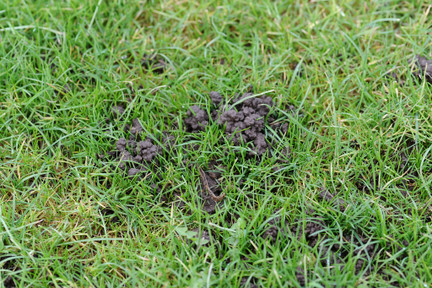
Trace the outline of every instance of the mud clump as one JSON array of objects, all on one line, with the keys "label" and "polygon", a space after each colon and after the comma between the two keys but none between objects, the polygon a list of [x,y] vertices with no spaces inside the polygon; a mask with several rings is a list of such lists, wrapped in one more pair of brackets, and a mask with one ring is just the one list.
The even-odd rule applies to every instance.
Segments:
[{"label": "mud clump", "polygon": [[190,107],[190,109],[187,113],[187,117],[184,121],[186,127],[186,131],[191,132],[205,131],[205,127],[209,124],[209,118],[207,113],[198,106],[194,105],[194,106]]},{"label": "mud clump", "polygon": [[272,97],[248,98],[254,95],[251,93],[246,93],[240,98],[234,100],[237,109],[230,109],[223,112],[217,120],[217,123],[225,126],[225,133],[229,136],[233,138],[234,145],[238,145],[249,142],[253,144],[255,152],[259,155],[261,155],[268,151],[269,146],[267,143],[264,132],[265,122],[265,117],[269,114],[270,109],[273,105]]},{"label": "mud clump", "polygon": [[[143,138],[144,129],[141,124],[138,118],[133,119],[131,124],[124,124],[124,131],[129,134],[129,139],[123,138],[118,139],[115,144],[115,150],[110,151],[105,155],[100,155],[99,158],[103,159],[107,157],[108,159],[117,161],[119,168],[125,171],[128,176],[133,177],[141,173],[149,171],[151,163],[152,164],[158,165],[157,157],[161,154],[165,147],[155,144],[153,140],[149,137]],[[121,105],[116,105],[111,108],[112,115],[115,121],[121,120],[126,109]],[[161,142],[166,144],[173,138],[166,134],[162,134]]]},{"label": "mud clump", "polygon": [[219,106],[223,101],[224,100],[221,94],[215,91],[213,91],[209,93],[209,95],[214,105]]},{"label": "mud clump", "polygon": [[[147,138],[140,140],[140,136],[137,136],[137,140],[126,140],[125,138],[121,138],[116,142],[116,146],[117,150],[114,152],[119,162],[118,163],[119,168],[126,171],[128,176],[133,177],[143,172],[147,172],[152,170],[151,165],[159,166],[160,164],[157,158],[162,154],[164,147],[155,144],[153,140],[147,137]],[[139,135],[138,131],[132,127],[130,131],[131,133],[135,132]]]},{"label": "mud clump", "polygon": [[[247,92],[240,96],[235,97],[230,106],[223,98],[220,93],[212,91],[209,95],[214,108],[210,110],[210,116],[205,109],[195,105],[190,108],[184,121],[187,131],[193,133],[203,131],[210,122],[210,117],[213,122],[218,124],[235,146],[239,146],[246,143],[252,147],[249,156],[261,156],[271,150],[271,143],[267,140],[265,132],[265,127],[276,119],[270,114],[271,109],[274,105],[272,98],[267,96],[254,97],[253,92]],[[283,133],[287,133],[288,123],[276,125],[276,130]]]},{"label": "mud clump", "polygon": [[120,119],[123,115],[125,111],[124,107],[120,105],[116,105],[111,108],[112,113],[115,119]]}]

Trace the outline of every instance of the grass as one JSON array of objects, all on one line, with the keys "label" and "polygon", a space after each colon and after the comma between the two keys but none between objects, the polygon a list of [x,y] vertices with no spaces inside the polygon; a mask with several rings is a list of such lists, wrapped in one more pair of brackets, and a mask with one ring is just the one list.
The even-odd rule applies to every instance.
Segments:
[{"label": "grass", "polygon": [[[265,287],[300,287],[296,274],[302,269],[308,287],[383,287],[396,286],[425,287],[432,284],[431,219],[431,87],[411,76],[410,60],[416,55],[432,56],[430,30],[432,23],[428,1],[201,1],[21,1],[5,0],[0,5],[0,284],[5,285],[12,279],[17,287],[239,287],[242,281]],[[244,159],[227,140],[216,124],[196,135],[184,132],[182,121],[191,105],[210,106],[208,91],[218,91],[228,99],[248,89],[253,84],[256,93],[271,95],[277,104],[274,110],[280,121],[290,122],[288,133],[278,140],[280,147],[291,147],[291,156],[278,173],[274,171],[278,157],[267,157],[259,162]],[[108,171],[96,155],[113,149],[113,142],[125,135],[120,126],[137,117],[152,136],[167,130],[175,136],[177,143],[198,144],[198,150],[182,149],[159,169],[162,190],[158,195],[152,187],[155,175],[141,182]],[[214,215],[202,211],[197,201],[200,181],[197,166],[208,164],[212,160],[219,160],[226,168],[223,175],[226,200]],[[273,242],[261,237],[275,219],[304,228],[310,220],[309,207],[327,224],[318,236],[327,244],[310,247],[310,239],[282,234]],[[133,97],[134,107],[127,110],[127,120],[117,125],[103,125],[113,105],[124,102]],[[146,71],[140,63],[143,53],[159,54],[170,67],[161,75]],[[318,197],[323,187],[346,202],[346,210],[340,211]],[[353,273],[356,260],[366,257],[359,250],[367,247],[375,243],[378,256],[365,262],[359,273]],[[347,255],[342,263],[332,263],[324,245],[343,246]],[[185,210],[161,201],[162,195],[179,195],[186,203]],[[202,243],[192,231],[197,228],[213,235],[210,243]],[[387,75],[392,72],[408,81],[401,87]],[[298,109],[293,115],[285,110],[290,103]],[[402,252],[394,247],[405,241],[409,243]],[[360,235],[368,237],[365,243],[351,240]]]}]

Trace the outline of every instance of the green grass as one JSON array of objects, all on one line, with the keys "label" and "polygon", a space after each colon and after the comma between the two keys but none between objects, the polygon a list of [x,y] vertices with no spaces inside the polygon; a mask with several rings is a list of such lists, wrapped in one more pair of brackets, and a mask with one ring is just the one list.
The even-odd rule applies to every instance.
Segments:
[{"label": "green grass", "polygon": [[[427,1],[144,1],[133,0],[97,1],[19,1],[5,0],[0,5],[0,285],[10,276],[18,287],[239,287],[242,278],[263,287],[300,287],[295,275],[298,268],[308,272],[306,287],[390,287],[397,284],[403,287],[426,287],[432,284],[431,217],[432,148],[431,86],[412,77],[409,63],[416,54],[432,57],[430,29],[432,22]],[[277,157],[266,157],[260,163],[244,159],[245,150],[234,155],[235,147],[226,142],[216,124],[195,136],[171,125],[180,123],[191,105],[209,106],[208,92],[216,90],[229,99],[250,86],[273,97],[279,119],[290,123],[289,132],[278,140],[281,147],[291,146],[291,159],[276,173]],[[120,125],[103,125],[112,105],[124,102],[133,97],[134,107],[128,109],[126,122],[137,117],[151,136],[166,131],[175,135],[177,143],[199,143],[199,149],[191,151],[185,148],[159,168],[161,193],[157,194],[151,186],[156,176],[138,182],[108,171],[96,155],[113,149],[113,143],[124,135]],[[286,224],[303,226],[311,216],[306,213],[310,207],[327,223],[320,237],[329,245],[341,245],[349,252],[343,263],[326,265],[330,261],[321,244],[311,248],[304,237],[280,235],[275,243],[261,237],[271,219],[280,216]],[[197,202],[199,182],[198,166],[205,165],[216,159],[225,166],[223,176],[226,199],[213,216],[203,212]],[[356,261],[363,256],[354,251],[367,246],[346,238],[361,235],[376,244],[378,256],[358,273],[353,270]],[[143,53],[158,53],[170,66],[162,75],[145,71],[140,63]],[[347,207],[341,212],[317,196],[323,187],[344,200]],[[179,195],[186,203],[186,209],[178,209],[173,203],[161,203],[161,195]],[[198,243],[191,231],[196,228],[213,234],[211,243]],[[392,71],[408,81],[402,87],[386,75]],[[410,242],[401,253],[388,243]],[[293,116],[285,110],[289,103],[299,109]],[[400,152],[408,158],[405,168],[400,168]],[[113,210],[113,215],[102,215],[104,207]],[[72,89],[63,94],[65,83]]]}]

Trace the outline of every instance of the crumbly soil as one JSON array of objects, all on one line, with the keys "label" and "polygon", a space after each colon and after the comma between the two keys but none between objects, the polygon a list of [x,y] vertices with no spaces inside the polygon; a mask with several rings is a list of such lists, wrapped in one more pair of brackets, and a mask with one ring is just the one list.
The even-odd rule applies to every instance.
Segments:
[{"label": "crumbly soil", "polygon": [[[234,145],[246,145],[251,147],[251,151],[249,152],[249,156],[261,156],[267,152],[271,152],[272,145],[265,135],[265,124],[273,125],[273,129],[283,134],[287,132],[288,128],[288,123],[274,123],[275,119],[273,115],[269,112],[274,105],[273,98],[266,96],[254,97],[253,92],[247,92],[242,95],[238,95],[229,103],[225,101],[221,94],[217,92],[210,92],[210,97],[214,108],[210,110],[210,116],[205,108],[195,105],[191,107],[184,122],[186,126],[186,131],[194,133],[204,131],[210,122],[217,123]],[[291,111],[294,108],[290,106]]]},{"label": "crumbly soil", "polygon": [[[219,92],[210,92],[211,107],[203,107],[196,105],[190,107],[183,122],[186,132],[199,138],[199,133],[206,130],[208,125],[216,125],[219,129],[223,130],[226,137],[232,145],[245,147],[249,148],[248,159],[254,159],[259,162],[265,157],[272,157],[274,143],[266,137],[266,125],[271,125],[272,129],[281,135],[286,134],[289,123],[276,122],[275,116],[271,111],[274,103],[271,97],[264,95],[256,98],[250,90],[242,95],[237,94],[229,103]],[[130,137],[117,139],[114,150],[98,156],[102,161],[109,160],[117,164],[109,168],[115,172],[117,166],[126,175],[132,179],[141,180],[150,173],[157,174],[157,170],[161,165],[161,160],[171,162],[172,155],[178,152],[178,146],[183,143],[176,143],[174,136],[165,132],[158,136],[146,134],[139,119],[135,118],[129,123],[124,124],[124,134]],[[214,159],[205,167],[192,166],[190,160],[185,163],[191,173],[199,172],[201,185],[198,193],[202,209],[210,214],[215,213],[217,208],[222,206],[224,196],[221,173],[222,169],[216,165],[218,159]],[[107,123],[113,122],[115,124],[124,120],[125,106],[120,104],[111,107],[111,116],[106,119]],[[279,155],[282,155],[281,165],[289,159],[290,148],[286,146]],[[192,151],[199,147],[188,145],[180,145],[185,149],[184,153],[188,154],[188,150]],[[161,199],[172,202],[172,197],[164,195]],[[151,183],[159,193],[160,190],[158,183]],[[226,139],[220,139],[220,145],[226,145]],[[185,204],[180,201],[177,206],[182,208]],[[103,214],[109,216],[109,210],[103,210]],[[287,110],[294,111],[294,106],[289,106]]]}]

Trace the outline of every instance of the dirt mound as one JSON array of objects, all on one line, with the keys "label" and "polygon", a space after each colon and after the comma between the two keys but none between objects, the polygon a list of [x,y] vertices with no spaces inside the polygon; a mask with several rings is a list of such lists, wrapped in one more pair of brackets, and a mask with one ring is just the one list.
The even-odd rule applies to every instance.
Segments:
[{"label": "dirt mound", "polygon": [[[118,162],[118,167],[126,172],[128,176],[133,177],[142,173],[147,172],[152,169],[150,164],[159,165],[159,162],[157,158],[161,154],[163,150],[171,147],[173,137],[165,133],[161,134],[157,142],[149,137],[144,137],[144,129],[141,124],[139,119],[135,117],[130,124],[126,123],[124,126],[124,132],[129,134],[129,139],[121,138],[116,141],[114,150],[110,151],[105,155],[101,154],[98,158],[103,159],[107,158]],[[112,117],[106,119],[107,123],[111,121],[115,122],[119,121],[123,118],[125,110],[124,106],[120,105],[116,105],[111,108]]]},{"label": "dirt mound", "polygon": [[[186,130],[193,133],[203,131],[210,122],[210,117],[213,122],[218,124],[235,146],[247,144],[253,148],[250,152],[250,156],[256,155],[260,156],[270,151],[272,144],[266,139],[265,130],[265,126],[276,120],[270,113],[271,109],[274,105],[272,98],[268,96],[255,97],[252,92],[247,92],[240,96],[234,98],[231,105],[223,99],[220,93],[211,91],[210,95],[213,105],[213,109],[210,109],[210,116],[205,110],[198,106],[192,106],[188,112],[187,117],[184,121],[186,126]],[[286,133],[289,125],[286,123],[282,125],[280,124],[273,128],[282,133]]]},{"label": "dirt mound", "polygon": [[[259,161],[266,155],[271,156],[274,143],[266,137],[266,125],[271,125],[273,129],[281,135],[287,132],[288,123],[273,123],[276,118],[271,112],[274,103],[271,97],[267,96],[256,97],[250,92],[235,96],[231,104],[223,98],[219,92],[212,92],[208,94],[212,104],[211,107],[202,107],[195,105],[189,109],[183,121],[186,132],[199,138],[198,132],[204,131],[208,125],[215,125],[223,131],[232,144],[249,148],[248,156]],[[115,165],[110,168],[114,171],[118,166],[127,175],[132,178],[143,179],[144,175],[151,173],[155,174],[157,169],[161,167],[161,160],[171,162],[181,145],[184,154],[197,149],[190,144],[176,143],[174,136],[164,132],[159,136],[147,135],[139,119],[135,118],[129,123],[123,124],[124,132],[129,138],[121,138],[116,141],[114,150],[110,151],[105,155],[100,155],[100,159],[111,159]],[[221,172],[215,163],[217,159],[212,159],[206,168],[191,164],[193,159],[189,159],[186,164],[192,174],[198,172],[201,184],[201,188],[199,194],[203,210],[209,213],[214,213],[225,197],[221,183]],[[115,123],[124,121],[126,107],[122,105],[116,105],[111,108],[111,117],[105,121]],[[289,157],[290,148],[286,146],[283,152],[285,158]],[[220,139],[220,145],[226,145],[225,139]],[[156,188],[158,183],[152,183]],[[294,109],[291,105],[288,109]]]}]

